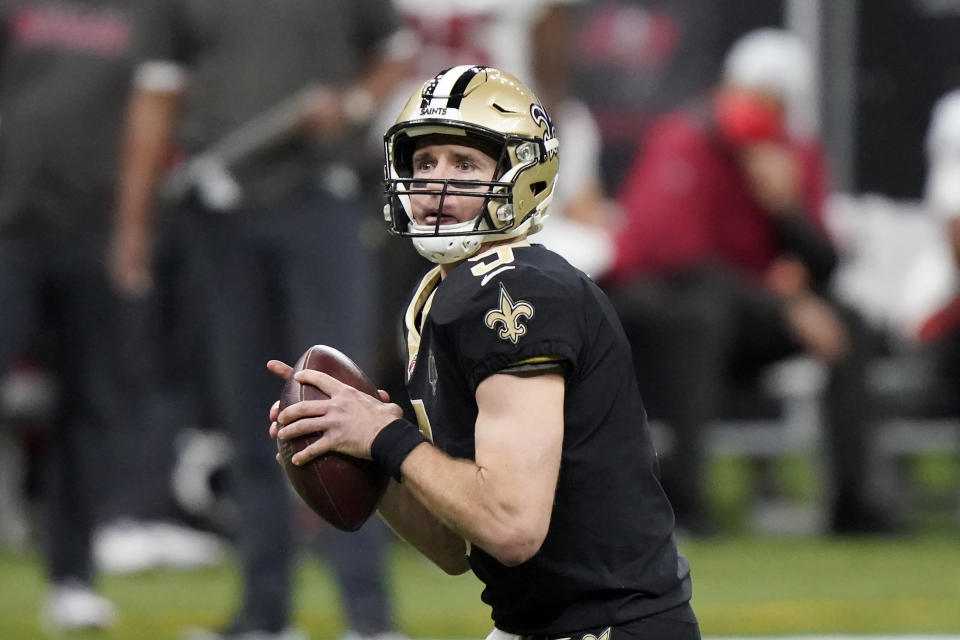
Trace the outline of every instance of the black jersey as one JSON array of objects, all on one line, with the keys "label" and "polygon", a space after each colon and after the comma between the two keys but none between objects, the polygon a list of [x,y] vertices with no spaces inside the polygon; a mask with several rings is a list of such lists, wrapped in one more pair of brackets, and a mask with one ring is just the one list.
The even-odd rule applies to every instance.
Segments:
[{"label": "black jersey", "polygon": [[483,595],[498,629],[521,634],[558,634],[633,621],[689,602],[691,591],[688,563],[678,554],[672,534],[673,513],[657,479],[657,463],[634,373],[629,345],[616,314],[603,293],[588,277],[546,248],[524,242],[490,249],[454,268],[441,283],[438,268],[425,275],[405,315],[409,351],[408,388],[422,428],[439,448],[454,457],[474,459],[474,428],[477,416],[476,388],[488,375],[517,368],[562,367],[566,383],[562,456],[554,508],[546,540],[537,554],[520,566],[506,567],[476,546],[470,552],[470,566],[485,585]]}]

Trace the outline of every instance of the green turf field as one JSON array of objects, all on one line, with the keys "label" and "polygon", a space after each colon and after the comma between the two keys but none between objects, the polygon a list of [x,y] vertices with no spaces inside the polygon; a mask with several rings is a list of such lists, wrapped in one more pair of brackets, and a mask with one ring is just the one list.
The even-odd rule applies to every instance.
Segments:
[{"label": "green turf field", "polygon": [[[740,537],[681,543],[694,571],[695,604],[705,635],[862,633],[960,633],[960,534],[896,540],[777,539]],[[225,620],[236,597],[237,579],[233,564],[221,568],[186,573],[156,572],[135,576],[104,578],[102,587],[121,609],[120,625],[109,634],[73,634],[74,639],[103,638],[155,639],[178,638],[186,626],[218,625]],[[390,573],[401,630],[416,638],[482,638],[490,628],[489,612],[479,601],[480,584],[471,576],[448,577],[398,542],[392,555]],[[0,640],[26,640],[41,637],[34,619],[43,589],[42,572],[35,556],[28,554],[0,554]],[[345,629],[336,594],[326,567],[314,558],[304,557],[299,567],[296,612],[297,623],[315,639],[335,638]]]}]

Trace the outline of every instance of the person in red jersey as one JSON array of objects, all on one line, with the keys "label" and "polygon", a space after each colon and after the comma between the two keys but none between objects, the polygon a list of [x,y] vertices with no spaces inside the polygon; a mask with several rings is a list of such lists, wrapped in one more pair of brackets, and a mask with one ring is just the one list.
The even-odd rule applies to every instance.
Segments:
[{"label": "person in red jersey", "polygon": [[825,416],[830,438],[833,487],[831,525],[836,532],[870,531],[885,527],[885,519],[867,494],[867,457],[870,429],[863,370],[870,352],[868,336],[856,314],[832,301],[828,285],[839,256],[824,227],[823,212],[828,183],[826,164],[817,139],[804,133],[802,104],[811,84],[811,61],[803,43],[791,33],[771,28],[747,33],[728,51],[721,83],[703,100],[669,113],[653,124],[619,194],[626,221],[616,240],[616,259],[605,284],[631,338],[640,377],[654,416],[668,422],[676,434],[676,447],[664,464],[664,484],[678,516],[678,525],[696,534],[713,530],[705,499],[704,425],[719,414],[727,379],[755,373],[763,365],[795,353],[810,354],[830,370]]}]

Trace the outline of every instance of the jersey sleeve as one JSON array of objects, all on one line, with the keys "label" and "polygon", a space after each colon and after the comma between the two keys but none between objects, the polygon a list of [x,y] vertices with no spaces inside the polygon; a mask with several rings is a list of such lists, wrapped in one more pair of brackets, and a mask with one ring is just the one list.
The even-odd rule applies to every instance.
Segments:
[{"label": "jersey sleeve", "polygon": [[548,273],[531,266],[518,264],[489,279],[474,276],[466,269],[459,271],[451,282],[453,294],[434,307],[436,325],[458,361],[472,392],[487,377],[498,372],[522,372],[526,375],[574,368],[583,342],[583,329],[576,280],[554,273]]}]

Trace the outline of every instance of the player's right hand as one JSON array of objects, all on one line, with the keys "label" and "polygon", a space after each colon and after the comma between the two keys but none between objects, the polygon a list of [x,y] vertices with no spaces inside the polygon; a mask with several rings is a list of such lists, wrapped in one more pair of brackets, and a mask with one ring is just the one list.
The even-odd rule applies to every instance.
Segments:
[{"label": "player's right hand", "polygon": [[115,228],[108,248],[107,265],[109,278],[118,292],[126,297],[143,298],[153,290],[152,257],[152,248],[149,234],[145,231],[120,225]]}]

